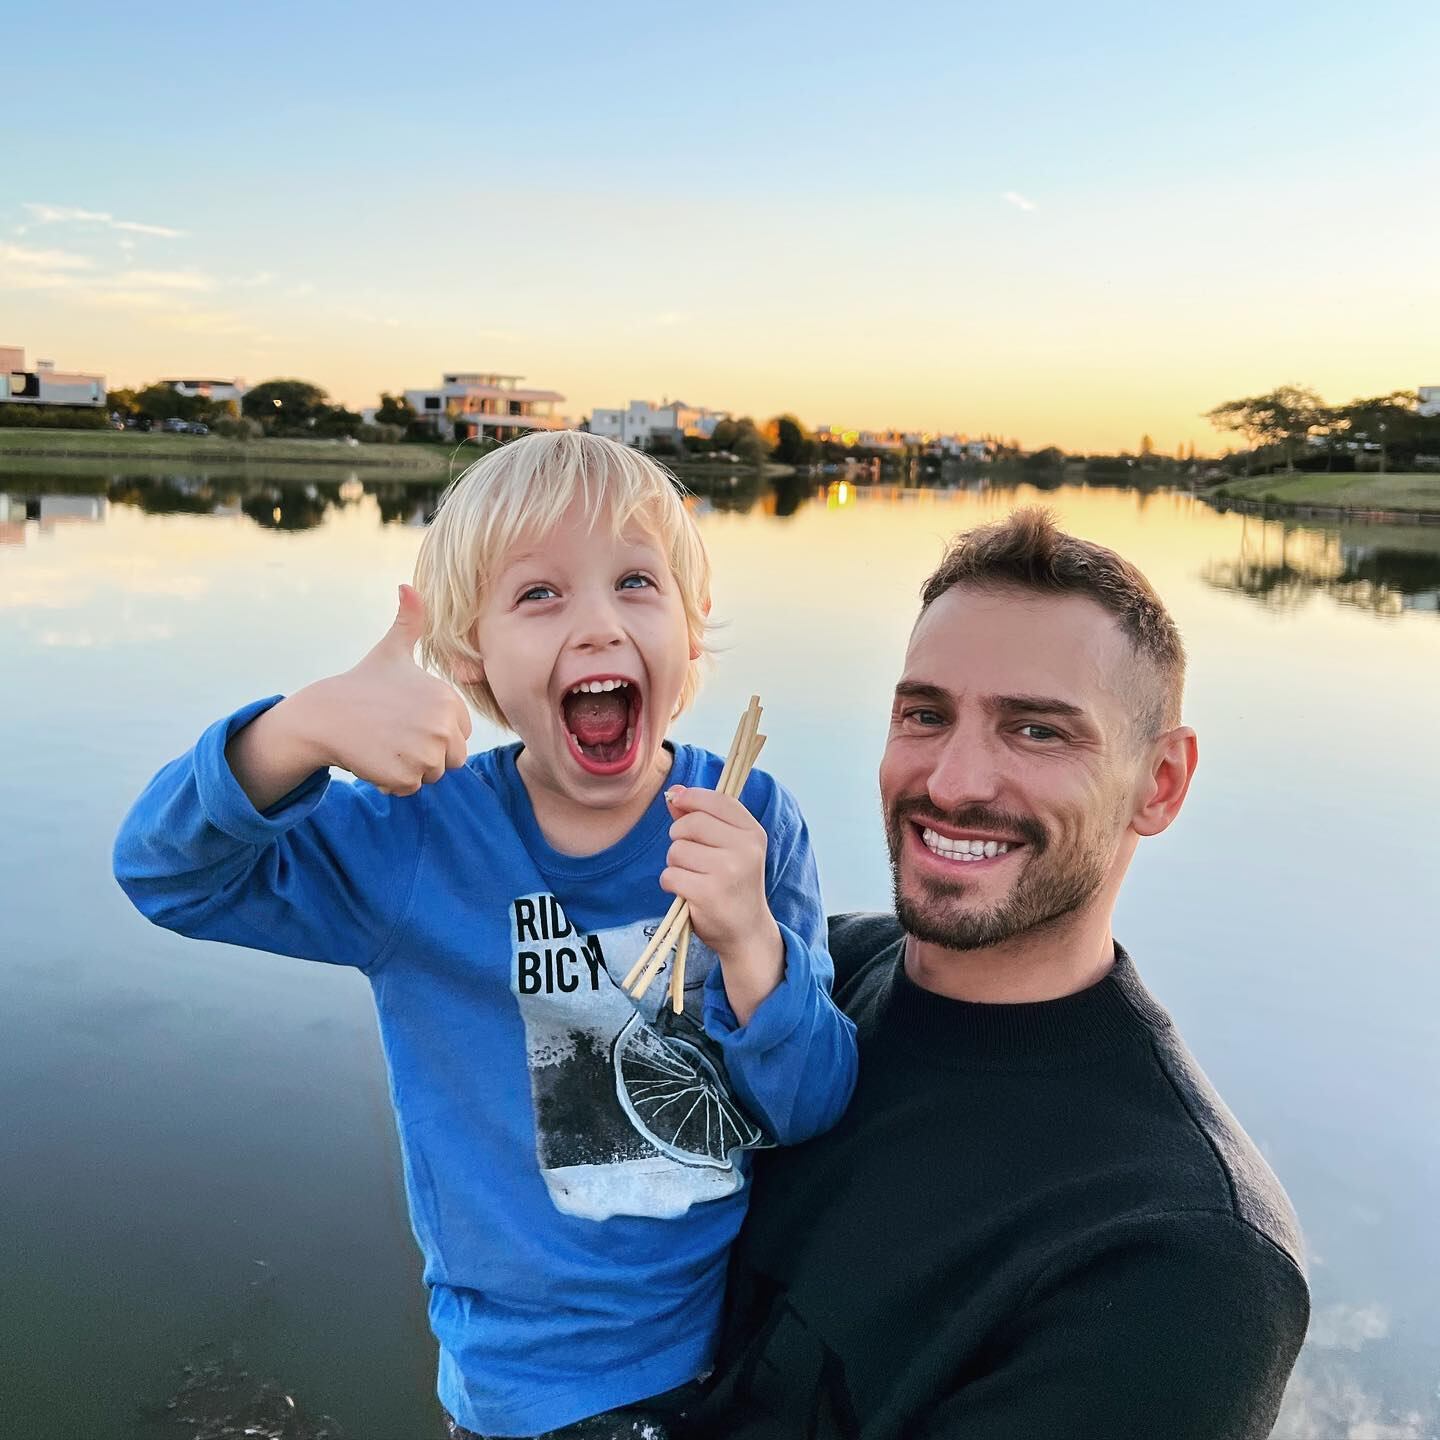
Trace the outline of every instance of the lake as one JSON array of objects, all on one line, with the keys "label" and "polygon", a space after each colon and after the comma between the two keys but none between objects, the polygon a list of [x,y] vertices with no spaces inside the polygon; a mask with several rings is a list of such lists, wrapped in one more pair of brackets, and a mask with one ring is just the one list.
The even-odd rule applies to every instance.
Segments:
[{"label": "lake", "polygon": [[[20,472],[0,458],[0,1202],[0,1410],[6,1433],[29,1440],[257,1433],[390,1440],[438,1437],[433,1358],[368,986],[353,973],[176,938],[147,926],[114,887],[108,854],[120,817],[151,773],[231,707],[350,665],[386,630],[437,491],[411,478],[87,468]],[[1143,845],[1123,896],[1116,930],[1201,1062],[1290,1190],[1310,1242],[1315,1321],[1276,1433],[1292,1440],[1422,1440],[1440,1427],[1440,1068],[1440,925],[1434,828],[1440,793],[1440,530],[1295,524],[1218,513],[1190,494],[1072,486],[1040,491],[998,478],[951,490],[747,482],[696,504],[715,567],[721,654],[677,736],[723,750],[751,691],[766,704],[767,766],[794,790],[809,817],[830,909],[885,908],[890,893],[875,783],[890,697],[921,582],[951,533],[1038,498],[1076,532],[1114,546],[1142,566],[1174,611],[1192,657],[1186,717],[1200,732],[1201,766],[1185,812],[1169,834]]]}]

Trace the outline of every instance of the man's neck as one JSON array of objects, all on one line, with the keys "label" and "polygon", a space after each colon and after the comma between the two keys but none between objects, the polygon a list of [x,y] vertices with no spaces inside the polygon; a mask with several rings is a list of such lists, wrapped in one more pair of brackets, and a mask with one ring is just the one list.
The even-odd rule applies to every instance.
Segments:
[{"label": "man's neck", "polygon": [[1082,912],[1057,925],[984,948],[960,952],[906,935],[904,964],[908,977],[919,987],[952,999],[991,1004],[1020,1004],[1054,1000],[1087,989],[1104,978],[1114,964],[1115,954],[1109,912],[1088,915]]}]

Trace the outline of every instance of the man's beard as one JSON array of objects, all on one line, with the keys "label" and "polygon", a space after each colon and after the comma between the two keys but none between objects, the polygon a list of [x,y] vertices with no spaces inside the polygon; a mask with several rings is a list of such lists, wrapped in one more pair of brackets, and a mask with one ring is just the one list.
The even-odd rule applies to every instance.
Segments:
[{"label": "man's beard", "polygon": [[[926,800],[916,797],[886,809],[885,824],[892,865],[895,913],[905,931],[918,939],[960,952],[986,948],[1053,924],[1085,905],[1104,884],[1113,857],[1081,840],[1056,852],[1045,829],[1036,820],[974,805],[943,816]],[[965,905],[971,888],[959,872],[949,884],[927,876],[912,883],[911,894],[905,892],[900,868],[904,832],[914,822],[934,819],[955,830],[974,830],[1020,837],[1027,848],[1022,871],[1004,900],[980,910]],[[955,871],[962,872],[964,862],[954,862]]]}]

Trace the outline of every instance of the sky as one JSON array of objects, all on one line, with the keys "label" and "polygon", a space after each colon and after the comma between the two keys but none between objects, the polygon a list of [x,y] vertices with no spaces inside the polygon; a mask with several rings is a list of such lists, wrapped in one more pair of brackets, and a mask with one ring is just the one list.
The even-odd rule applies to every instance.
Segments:
[{"label": "sky", "polygon": [[0,7],[0,88],[7,120],[0,158],[0,342],[123,385],[169,376],[305,377],[356,409],[454,370],[502,371],[566,395],[566,414],[666,397],[764,418],[788,410],[809,425],[992,434],[1077,450],[1223,448],[1201,413],[1224,400],[1298,382],[1335,401],[1440,381],[1440,9],[1397,4],[1150,4],[756,3],[692,6],[588,3],[417,7],[322,1],[193,7],[77,3]]}]

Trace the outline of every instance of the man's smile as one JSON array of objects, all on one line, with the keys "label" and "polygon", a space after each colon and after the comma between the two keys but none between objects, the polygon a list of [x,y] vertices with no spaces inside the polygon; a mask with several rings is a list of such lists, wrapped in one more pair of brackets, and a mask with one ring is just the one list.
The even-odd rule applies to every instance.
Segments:
[{"label": "man's smile", "polygon": [[929,855],[936,857],[945,865],[983,865],[987,862],[1002,862],[1011,854],[1025,847],[1025,842],[1015,836],[939,827],[933,823],[923,824],[913,820],[906,826],[912,837],[912,849],[922,846]]}]

